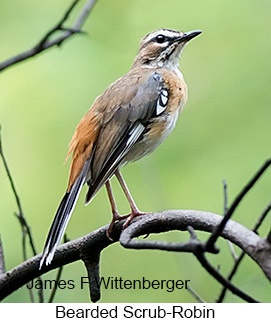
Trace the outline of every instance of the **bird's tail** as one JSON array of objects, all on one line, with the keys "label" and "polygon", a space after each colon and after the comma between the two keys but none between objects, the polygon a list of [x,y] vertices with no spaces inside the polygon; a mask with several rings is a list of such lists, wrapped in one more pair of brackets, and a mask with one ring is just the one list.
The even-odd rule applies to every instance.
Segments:
[{"label": "bird's tail", "polygon": [[83,168],[80,174],[72,186],[69,192],[67,192],[62,199],[60,204],[58,208],[52,224],[45,244],[41,260],[40,261],[40,270],[44,263],[49,266],[53,258],[55,251],[62,239],[69,220],[71,216],[76,203],[80,192],[82,187],[85,182],[88,170],[89,164],[89,159],[85,163]]}]

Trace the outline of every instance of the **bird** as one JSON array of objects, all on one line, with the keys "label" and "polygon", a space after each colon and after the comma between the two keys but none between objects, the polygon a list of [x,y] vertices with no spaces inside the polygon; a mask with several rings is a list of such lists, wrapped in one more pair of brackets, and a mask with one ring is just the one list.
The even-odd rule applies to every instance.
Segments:
[{"label": "bird", "polygon": [[[104,93],[97,97],[90,109],[83,117],[77,126],[70,142],[66,160],[72,154],[68,186],[57,210],[46,240],[40,262],[40,269],[44,263],[47,267],[52,261],[57,247],[61,241],[83,185],[87,184],[88,188],[85,200],[86,206],[91,201],[102,186],[106,187],[113,216],[106,235],[111,239],[110,235],[113,229],[114,223],[122,219],[126,219],[122,228],[126,228],[135,217],[146,214],[139,210],[120,172],[120,168],[129,162],[135,161],[154,151],[168,136],[175,126],[177,120],[187,100],[187,87],[179,67],[180,56],[186,44],[192,39],[202,33],[201,29],[185,32],[162,28],[147,34],[140,42],[139,50],[128,73],[118,79],[107,88]],[[115,174],[132,210],[130,214],[122,216],[118,212],[110,181]]]}]

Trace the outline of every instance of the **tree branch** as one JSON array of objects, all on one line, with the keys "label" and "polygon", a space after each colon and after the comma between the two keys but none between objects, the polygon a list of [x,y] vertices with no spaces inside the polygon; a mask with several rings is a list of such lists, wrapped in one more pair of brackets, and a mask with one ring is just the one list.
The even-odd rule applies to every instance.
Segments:
[{"label": "tree branch", "polygon": [[[15,198],[18,209],[18,213],[15,213],[15,215],[19,221],[20,225],[21,225],[22,235],[22,246],[23,256],[24,262],[27,258],[26,247],[26,237],[28,237],[31,249],[32,249],[33,255],[37,255],[36,249],[34,244],[34,240],[32,236],[31,229],[25,217],[19,195],[16,189],[7,161],[5,157],[3,148],[2,144],[1,127],[0,128],[0,155],[3,162],[6,173],[11,186],[12,191]],[[38,293],[40,302],[43,302],[43,291],[40,289]],[[29,290],[29,294],[30,296],[31,302],[34,302],[34,296],[32,290]]]},{"label": "tree branch", "polygon": [[[232,280],[237,271],[237,270],[241,263],[246,253],[243,250],[240,255],[235,259],[234,265],[230,273],[227,278],[230,282]],[[262,213],[256,223],[252,230],[253,232],[258,233],[257,231],[270,211],[271,209],[271,202],[269,202],[267,206]],[[224,286],[219,297],[218,298],[217,302],[219,303],[223,302],[224,299],[226,294],[227,288],[225,287]]]},{"label": "tree branch", "polygon": [[203,299],[188,285],[187,288],[187,289],[194,297],[199,303],[206,303],[204,299]]},{"label": "tree branch", "polygon": [[[48,303],[52,303],[56,294],[57,290],[57,287],[61,277],[63,270],[64,267],[62,266],[60,267],[59,267],[57,272],[56,277],[55,279],[56,283],[52,289],[48,300]],[[68,242],[69,240],[70,242],[69,237],[68,239],[66,232],[64,235],[64,243]]]},{"label": "tree branch", "polygon": [[225,215],[223,219],[219,225],[214,231],[208,240],[206,244],[206,248],[210,251],[214,248],[215,244],[227,222],[231,217],[238,206],[242,200],[250,190],[256,183],[268,168],[270,167],[271,163],[271,159],[268,159],[260,169],[252,178],[248,183],[237,196],[234,200],[229,209],[227,209]]},{"label": "tree branch", "polygon": [[228,210],[228,187],[226,179],[223,180],[223,184],[224,200],[224,214],[225,216]]},{"label": "tree branch", "polygon": [[6,272],[5,266],[4,253],[2,244],[1,235],[0,238],[0,276]]},{"label": "tree branch", "polygon": [[[77,33],[82,33],[81,29],[88,16],[97,0],[90,0],[86,1],[77,18],[71,28],[66,28],[64,25],[77,4],[81,0],[74,0],[70,6],[65,13],[63,17],[57,24],[57,25],[44,35],[43,37],[34,47],[8,59],[0,64],[0,72],[6,69],[11,66],[37,55],[46,50],[54,46],[60,46],[65,40],[69,38],[73,35]],[[48,39],[59,31],[61,31],[60,35],[54,39],[50,40]]]},{"label": "tree branch", "polygon": [[195,254],[197,258],[201,264],[207,271],[209,273],[220,283],[228,289],[234,294],[235,294],[243,299],[248,302],[253,303],[258,303],[258,301],[248,295],[233,285],[232,286],[231,282],[226,279],[212,266],[210,264],[207,260],[204,253],[200,252]]},{"label": "tree branch", "polygon": [[64,267],[62,266],[58,268],[57,274],[55,279],[56,283],[53,287],[48,300],[48,303],[52,303],[54,298],[56,294],[58,284],[60,280],[60,278],[62,274],[63,269]]},{"label": "tree branch", "polygon": [[[176,243],[169,243],[157,241],[149,241],[133,240],[134,237],[141,235],[140,229],[139,227],[139,232],[137,227],[131,225],[130,231],[128,228],[122,233],[120,237],[120,241],[123,246],[127,248],[142,249],[156,249],[170,251],[175,251],[192,252],[196,256],[198,260],[207,271],[220,283],[227,288],[233,293],[245,300],[249,302],[259,302],[239,289],[236,286],[232,285],[230,281],[226,279],[216,270],[210,265],[205,256],[205,252],[208,252],[207,244],[198,240],[197,239],[193,229],[189,226],[186,228],[189,230],[191,237],[189,242],[180,244]],[[212,248],[209,252],[217,253],[217,248]]]},{"label": "tree branch", "polygon": [[12,191],[14,195],[18,209],[19,212],[15,214],[19,221],[20,222],[23,234],[23,246],[24,260],[26,260],[25,239],[26,235],[28,236],[33,255],[37,254],[32,235],[31,230],[25,218],[21,202],[18,194],[10,171],[8,165],[7,161],[5,157],[3,148],[2,144],[1,127],[0,128],[0,155],[3,162],[6,173],[11,186]]},{"label": "tree branch", "polygon": [[89,283],[90,298],[92,302],[96,302],[100,299],[101,295],[100,290],[100,282],[99,269],[100,253],[98,252],[91,252],[93,253],[88,253],[87,257],[83,257],[83,261],[87,271]]},{"label": "tree branch", "polygon": [[[121,244],[129,247],[130,241],[132,244],[139,242],[144,249],[144,243],[146,248],[150,248],[152,241],[131,240],[135,237],[147,234],[164,232],[172,230],[179,230],[186,231],[189,225],[195,229],[208,232],[212,232],[221,222],[223,217],[213,213],[189,210],[171,210],[157,213],[155,213],[143,216],[136,219],[121,233],[123,221],[116,223],[111,237],[114,241],[109,240],[106,235],[107,225],[87,235],[78,239],[64,244],[57,248],[54,259],[50,265],[39,270],[39,262],[42,255],[38,255],[24,262],[0,277],[0,299],[2,299],[33,279],[51,270],[75,261],[80,260],[86,261],[86,257],[94,252],[98,254],[106,247],[119,240],[121,234]],[[224,238],[229,240],[238,246],[257,262],[262,269],[268,279],[271,280],[271,261],[269,256],[271,252],[271,245],[265,239],[261,239],[258,235],[236,222],[229,220],[221,235]],[[96,266],[95,276],[98,280],[97,259],[94,259],[94,266]],[[156,240],[153,242],[154,249],[157,248]],[[172,244],[172,250],[176,247]],[[96,297],[99,294],[95,292]]]}]

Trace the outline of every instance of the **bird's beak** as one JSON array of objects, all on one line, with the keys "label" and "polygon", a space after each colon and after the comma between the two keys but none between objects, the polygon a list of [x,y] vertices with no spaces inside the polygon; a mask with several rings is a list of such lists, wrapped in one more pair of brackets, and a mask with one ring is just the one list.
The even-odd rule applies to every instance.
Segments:
[{"label": "bird's beak", "polygon": [[202,31],[200,30],[195,30],[193,31],[185,32],[179,39],[178,37],[178,41],[179,43],[191,41],[190,40],[202,33]]}]

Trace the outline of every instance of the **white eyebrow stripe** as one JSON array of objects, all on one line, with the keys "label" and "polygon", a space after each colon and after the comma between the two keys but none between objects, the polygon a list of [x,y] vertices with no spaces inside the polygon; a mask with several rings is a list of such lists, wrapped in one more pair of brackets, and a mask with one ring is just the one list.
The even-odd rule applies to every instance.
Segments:
[{"label": "white eyebrow stripe", "polygon": [[145,42],[147,42],[154,38],[160,34],[164,35],[166,37],[174,37],[179,36],[179,32],[175,31],[165,30],[161,29],[159,30],[158,30],[149,34],[145,39]]}]

